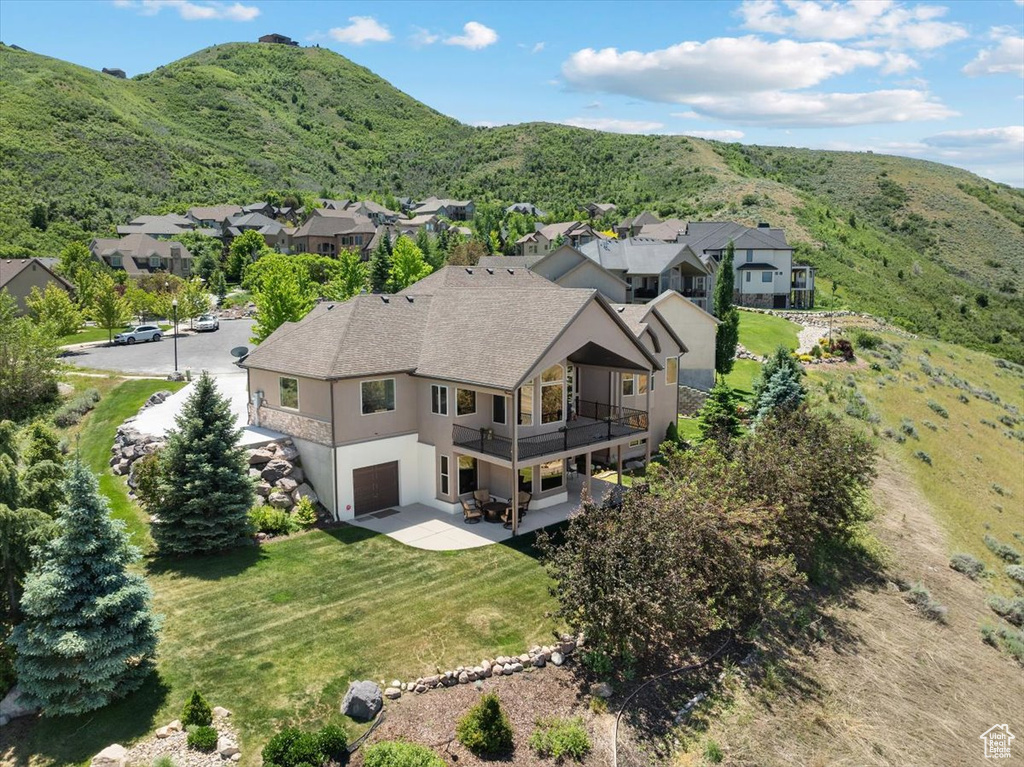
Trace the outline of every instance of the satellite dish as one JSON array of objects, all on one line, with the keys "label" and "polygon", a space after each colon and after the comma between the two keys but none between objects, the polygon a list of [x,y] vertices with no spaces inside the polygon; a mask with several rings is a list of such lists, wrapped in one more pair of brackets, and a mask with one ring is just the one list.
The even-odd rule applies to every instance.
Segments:
[{"label": "satellite dish", "polygon": [[248,348],[244,346],[239,346],[231,349],[230,354],[234,357],[241,359],[247,356],[249,352]]}]

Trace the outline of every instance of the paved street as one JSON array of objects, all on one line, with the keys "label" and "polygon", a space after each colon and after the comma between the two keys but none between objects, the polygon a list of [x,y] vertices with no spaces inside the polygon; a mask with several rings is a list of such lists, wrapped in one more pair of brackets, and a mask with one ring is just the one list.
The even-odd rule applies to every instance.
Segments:
[{"label": "paved street", "polygon": [[[174,339],[167,335],[159,342],[141,343],[130,346],[98,346],[69,352],[61,359],[70,364],[88,368],[117,371],[126,373],[166,375],[174,369]],[[238,320],[222,320],[218,331],[206,333],[180,336],[177,341],[178,349],[178,368],[183,371],[190,367],[195,374],[204,369],[214,374],[239,373],[229,352],[233,347],[242,346],[252,349],[253,345],[249,340],[253,321],[248,319]]]}]

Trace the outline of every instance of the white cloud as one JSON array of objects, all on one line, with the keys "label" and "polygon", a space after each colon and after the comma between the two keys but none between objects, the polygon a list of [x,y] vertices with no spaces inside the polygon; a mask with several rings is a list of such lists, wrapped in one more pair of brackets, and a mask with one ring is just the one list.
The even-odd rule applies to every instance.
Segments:
[{"label": "white cloud", "polygon": [[890,0],[852,0],[845,2],[810,0],[745,0],[737,11],[747,29],[779,35],[790,35],[803,39],[828,40],[853,40],[864,46],[892,48],[933,49],[967,37],[967,30],[961,24],[939,21],[948,11],[946,7],[922,4],[910,5],[898,4]]},{"label": "white cloud", "polygon": [[562,124],[577,127],[608,132],[636,134],[651,133],[659,131],[665,127],[663,123],[652,121],[643,121],[625,120],[613,118],[601,118],[573,117],[561,121]]},{"label": "white cloud", "polygon": [[415,46],[422,46],[431,45],[435,43],[440,39],[439,35],[431,32],[425,28],[415,27],[415,31],[410,37]]},{"label": "white cloud", "polygon": [[471,50],[480,50],[497,42],[499,38],[496,31],[476,21],[470,21],[463,26],[464,34],[451,36],[442,41],[447,45],[461,46]]},{"label": "white cloud", "polygon": [[726,129],[724,130],[693,131],[684,131],[684,135],[700,138],[724,141],[736,141],[743,138],[745,134],[742,131]]},{"label": "white cloud", "polygon": [[166,8],[176,10],[181,18],[188,21],[209,20],[251,21],[260,15],[260,9],[254,6],[249,6],[239,2],[228,3],[211,0],[200,0],[196,2],[189,0],[115,0],[114,5],[120,8],[135,10],[145,16],[154,16]]},{"label": "white cloud", "polygon": [[336,41],[350,44],[361,45],[367,42],[386,42],[392,40],[392,35],[388,28],[370,16],[353,16],[348,19],[350,23],[347,27],[336,27],[329,30],[329,35]]},{"label": "white cloud", "polygon": [[698,111],[707,116],[739,124],[787,127],[826,127],[943,119],[958,114],[924,92],[911,90],[885,90],[864,93],[762,92],[752,97],[744,95],[703,95],[689,98],[689,103]]},{"label": "white cloud", "polygon": [[599,101],[594,101],[588,104],[583,108],[588,109],[601,109],[603,104]]},{"label": "white cloud", "polygon": [[991,31],[991,37],[996,41],[996,45],[991,48],[982,49],[973,60],[963,67],[962,72],[972,77],[995,74],[1015,74],[1020,77],[1024,77],[1024,37],[1018,35],[1009,30],[997,28]]},{"label": "white cloud", "polygon": [[944,132],[922,139],[922,143],[929,147],[940,150],[948,157],[952,158],[966,155],[970,157],[989,156],[994,153],[1002,154],[1006,153],[1014,156],[1018,164],[1024,153],[1024,125],[992,128],[984,128]]},{"label": "white cloud", "polygon": [[676,112],[670,113],[670,116],[677,118],[686,119],[703,119],[702,115],[694,111],[686,111],[684,112]]},{"label": "white cloud", "polygon": [[873,51],[851,49],[827,42],[802,43],[786,40],[767,42],[753,36],[740,38],[717,38],[702,42],[686,42],[651,52],[583,49],[573,54],[562,66],[562,73],[570,84],[582,90],[613,92],[654,101],[685,103],[690,95],[712,93],[753,93],[768,90],[787,90],[814,86],[831,77],[850,73],[860,67],[880,67],[889,63],[885,56]]},{"label": "white cloud", "polygon": [[531,54],[536,54],[542,52],[544,49],[546,44],[543,40],[539,42],[535,43],[531,50]]}]

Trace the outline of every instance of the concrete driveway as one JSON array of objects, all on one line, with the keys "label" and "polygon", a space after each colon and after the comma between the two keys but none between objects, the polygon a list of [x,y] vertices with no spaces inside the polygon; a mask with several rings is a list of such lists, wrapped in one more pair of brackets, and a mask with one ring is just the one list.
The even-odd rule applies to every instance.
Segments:
[{"label": "concrete driveway", "polygon": [[[130,346],[111,346],[103,345],[66,351],[62,358],[65,362],[82,367],[136,374],[166,375],[174,370],[174,339],[168,335],[158,342],[141,343]],[[182,371],[189,368],[195,373],[206,370],[213,374],[239,373],[230,354],[231,348],[245,346],[251,350],[254,346],[249,340],[253,323],[251,319],[221,320],[219,331],[182,335],[177,338],[178,356],[178,369]]]}]

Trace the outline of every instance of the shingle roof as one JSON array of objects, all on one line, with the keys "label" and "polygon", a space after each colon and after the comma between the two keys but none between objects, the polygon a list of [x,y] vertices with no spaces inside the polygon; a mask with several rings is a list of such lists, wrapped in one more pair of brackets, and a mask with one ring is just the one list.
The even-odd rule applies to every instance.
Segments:
[{"label": "shingle roof", "polygon": [[476,266],[483,268],[497,268],[501,269],[510,268],[516,269],[525,268],[527,269],[544,257],[543,253],[525,256],[482,256]]},{"label": "shingle roof", "polygon": [[701,271],[708,273],[707,267],[687,249],[685,244],[637,238],[618,240],[595,240],[580,246],[579,251],[605,268],[624,272],[629,275],[651,275],[660,274],[675,264],[686,262]]},{"label": "shingle roof", "polygon": [[751,228],[735,222],[689,222],[680,240],[690,243],[694,250],[699,253],[709,250],[724,250],[731,240],[736,249],[792,249],[786,241],[784,230],[776,228]]},{"label": "shingle roof", "polygon": [[[476,266],[446,266],[401,291],[400,295],[430,295],[441,289],[450,288],[503,288],[507,287],[558,288],[553,283],[524,267],[478,265]],[[489,259],[510,260],[515,257],[484,257]]]},{"label": "shingle roof", "polygon": [[312,216],[295,231],[293,237],[298,238],[309,236],[315,236],[332,237],[339,234],[360,233],[375,233],[376,228],[372,221],[364,216],[341,211],[332,211],[316,210]]},{"label": "shingle roof", "polygon": [[53,272],[52,267],[59,259],[51,258],[28,258],[24,259],[6,259],[0,260],[0,289],[5,286],[24,270],[35,264],[49,272],[52,278],[60,283],[68,290],[73,290],[73,285],[61,276]]},{"label": "shingle roof", "polygon": [[171,248],[175,246],[180,249],[179,257],[183,259],[191,259],[193,254],[181,243],[171,240],[159,240],[144,234],[134,234],[121,238],[96,238],[90,244],[90,251],[97,257],[108,257],[118,255],[123,258],[122,267],[131,274],[148,271],[149,267],[148,260],[152,255],[168,259],[172,257]]},{"label": "shingle roof", "polygon": [[189,209],[188,214],[196,220],[211,220],[221,222],[231,216],[242,212],[241,206],[235,205],[216,205],[218,206],[194,207]]},{"label": "shingle roof", "polygon": [[524,202],[519,202],[506,207],[505,210],[510,213],[516,212],[529,215],[533,215],[537,217],[543,217],[546,215],[544,211],[540,210],[537,206],[532,203]]}]

